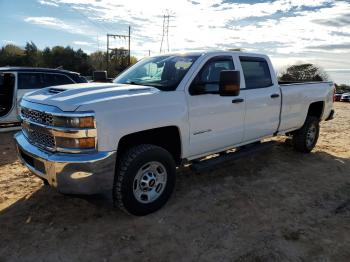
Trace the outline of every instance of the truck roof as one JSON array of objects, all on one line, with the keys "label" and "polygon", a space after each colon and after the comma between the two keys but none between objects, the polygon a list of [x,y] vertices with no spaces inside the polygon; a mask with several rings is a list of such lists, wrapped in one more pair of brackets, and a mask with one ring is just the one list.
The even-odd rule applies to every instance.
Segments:
[{"label": "truck roof", "polygon": [[262,54],[249,52],[239,51],[221,50],[195,50],[191,51],[182,51],[166,53],[158,55],[156,56],[169,55],[187,55],[192,56],[190,55],[197,56],[213,54],[219,54],[228,53],[226,54],[232,53],[240,55],[245,55],[264,56],[264,57],[267,55]]}]

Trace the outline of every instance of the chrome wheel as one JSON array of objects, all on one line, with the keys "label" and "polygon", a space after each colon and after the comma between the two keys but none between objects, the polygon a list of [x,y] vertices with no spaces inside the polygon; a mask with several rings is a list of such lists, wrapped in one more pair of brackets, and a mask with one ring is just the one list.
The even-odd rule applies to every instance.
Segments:
[{"label": "chrome wheel", "polygon": [[316,137],[317,129],[315,124],[312,124],[309,128],[306,135],[306,143],[307,147],[312,147],[315,141]]},{"label": "chrome wheel", "polygon": [[147,204],[152,202],[159,198],[163,192],[165,188],[167,181],[167,173],[164,165],[159,162],[153,161],[154,162],[149,162],[142,166],[138,171],[134,179],[133,184],[133,192],[135,197],[139,202]]}]

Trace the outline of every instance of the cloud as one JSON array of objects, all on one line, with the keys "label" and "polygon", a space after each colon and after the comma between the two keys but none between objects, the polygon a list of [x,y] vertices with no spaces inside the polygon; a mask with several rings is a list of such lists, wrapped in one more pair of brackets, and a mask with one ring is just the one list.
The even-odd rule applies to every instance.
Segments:
[{"label": "cloud", "polygon": [[28,17],[24,18],[24,21],[28,23],[34,24],[45,27],[50,28],[55,30],[59,30],[64,31],[71,34],[77,34],[89,36],[96,36],[96,32],[90,28],[88,28],[85,24],[81,23],[79,23],[81,24],[64,21],[60,19],[53,17],[40,16],[38,17]]},{"label": "cloud", "polygon": [[83,41],[74,41],[73,44],[81,46],[92,46],[94,43]]},{"label": "cloud", "polygon": [[30,21],[39,25],[64,30],[71,33],[77,30],[90,37],[92,50],[95,37],[98,33],[104,45],[105,33],[127,34],[127,26],[131,25],[131,40],[132,54],[140,57],[148,54],[149,49],[153,55],[159,52],[162,30],[163,14],[168,10],[174,15],[170,19],[169,38],[171,50],[218,49],[241,47],[248,51],[268,53],[278,65],[283,63],[303,60],[320,62],[324,67],[333,68],[340,68],[336,64],[340,62],[345,66],[349,65],[350,55],[346,45],[350,42],[350,1],[316,0],[272,0],[265,2],[257,1],[253,2],[212,0],[151,0],[147,1],[131,0],[41,0],[60,6],[77,13],[84,22],[78,21],[54,21],[42,19]]},{"label": "cloud", "polygon": [[331,44],[315,46],[308,46],[307,49],[324,50],[345,50],[350,51],[350,43],[345,43],[347,44]]},{"label": "cloud", "polygon": [[[169,36],[171,49],[178,49],[183,48],[187,49],[200,46],[207,47],[217,47],[221,45],[240,44],[245,43],[252,44],[262,42],[272,42],[291,43],[291,36],[296,34],[304,37],[310,30],[293,29],[293,17],[289,20],[270,19],[261,23],[248,23],[245,27],[239,23],[244,19],[270,17],[279,13],[284,13],[290,15],[290,12],[301,12],[296,16],[305,20],[304,8],[319,8],[332,4],[332,0],[280,0],[265,2],[250,3],[230,2],[223,2],[219,0],[203,0],[199,1],[183,0],[172,1],[168,0],[152,0],[148,1],[130,0],[126,1],[120,0],[50,0],[50,2],[77,11],[93,23],[98,23],[102,29],[101,33],[105,34],[107,31],[117,33],[125,33],[129,24],[132,26],[133,47],[137,49],[157,49],[161,39],[162,25],[162,16],[168,9],[173,15],[170,20]],[[291,33],[287,36],[285,33],[281,42],[278,34],[281,32]],[[286,52],[284,48],[277,51]],[[292,46],[296,51],[296,45]],[[303,30],[305,34],[301,34]]]},{"label": "cloud", "polygon": [[337,15],[331,19],[316,19],[312,21],[314,22],[325,26],[336,27],[340,27],[349,26],[350,22],[350,13],[339,13],[334,15]]},{"label": "cloud", "polygon": [[7,40],[3,39],[4,40],[1,40],[5,45],[10,44],[16,44],[16,42],[11,40]]},{"label": "cloud", "polygon": [[45,5],[57,7],[60,6],[58,4],[52,1],[48,0],[39,0],[38,2],[43,5]]}]

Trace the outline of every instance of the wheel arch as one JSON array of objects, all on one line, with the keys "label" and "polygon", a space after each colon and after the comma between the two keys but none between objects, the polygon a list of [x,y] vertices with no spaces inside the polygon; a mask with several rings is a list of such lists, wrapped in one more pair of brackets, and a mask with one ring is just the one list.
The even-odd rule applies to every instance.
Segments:
[{"label": "wheel arch", "polygon": [[173,157],[176,163],[176,164],[180,164],[182,159],[182,143],[181,139],[180,130],[177,126],[163,126],[165,127],[160,127],[136,132],[125,135],[119,140],[117,148],[117,156],[121,156],[126,150],[134,146],[142,144],[151,144],[159,146],[167,150]]},{"label": "wheel arch", "polygon": [[309,106],[307,114],[307,116],[312,116],[316,117],[320,120],[321,120],[324,110],[325,103],[323,102],[325,101],[315,101],[317,102],[312,102]]}]

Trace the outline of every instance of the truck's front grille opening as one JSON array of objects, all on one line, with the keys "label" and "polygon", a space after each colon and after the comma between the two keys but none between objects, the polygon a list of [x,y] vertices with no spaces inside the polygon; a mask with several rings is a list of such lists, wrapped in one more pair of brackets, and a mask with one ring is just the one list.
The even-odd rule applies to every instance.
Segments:
[{"label": "truck's front grille opening", "polygon": [[28,119],[30,121],[35,122],[41,124],[52,126],[53,124],[53,116],[50,114],[43,112],[23,107],[21,109],[21,114],[24,119]]},{"label": "truck's front grille opening", "polygon": [[22,159],[29,165],[43,174],[45,174],[45,166],[43,162],[32,157],[21,150],[20,149],[20,154]]}]

